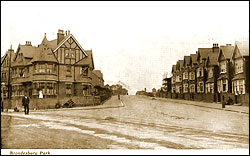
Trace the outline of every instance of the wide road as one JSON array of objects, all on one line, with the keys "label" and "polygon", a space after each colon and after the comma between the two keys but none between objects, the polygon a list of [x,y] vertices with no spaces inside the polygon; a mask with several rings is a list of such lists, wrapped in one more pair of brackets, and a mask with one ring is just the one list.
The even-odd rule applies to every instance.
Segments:
[{"label": "wide road", "polygon": [[121,96],[122,102],[118,100],[116,96],[112,98],[102,105],[94,108],[84,108],[41,111],[34,111],[27,115],[22,112],[2,113],[1,118],[1,138],[2,148],[21,149],[240,149],[249,149],[249,114],[244,114],[195,106],[153,99],[149,97],[132,96]]}]

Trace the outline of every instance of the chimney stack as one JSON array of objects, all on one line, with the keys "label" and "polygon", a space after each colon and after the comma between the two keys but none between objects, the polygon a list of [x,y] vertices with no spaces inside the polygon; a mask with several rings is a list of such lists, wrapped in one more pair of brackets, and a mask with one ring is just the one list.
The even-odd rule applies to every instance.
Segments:
[{"label": "chimney stack", "polygon": [[26,41],[26,45],[25,43],[26,46],[31,46],[31,41]]},{"label": "chimney stack", "polygon": [[58,29],[57,38],[57,44],[58,44],[63,40],[65,36],[64,35],[64,31],[60,29]]},{"label": "chimney stack", "polygon": [[215,53],[219,52],[219,48],[218,43],[213,43],[213,48],[212,46],[213,53]]}]

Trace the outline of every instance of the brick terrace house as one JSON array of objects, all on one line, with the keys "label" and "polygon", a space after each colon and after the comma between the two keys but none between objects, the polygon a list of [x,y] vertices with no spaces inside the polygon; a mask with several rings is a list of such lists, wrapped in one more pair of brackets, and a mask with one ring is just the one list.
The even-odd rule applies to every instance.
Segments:
[{"label": "brick terrace house", "polygon": [[197,91],[196,76],[197,60],[197,54],[191,54],[190,57],[190,63],[189,78],[189,86],[190,100],[194,100],[194,95]]},{"label": "brick terrace house", "polygon": [[182,84],[183,79],[183,77],[182,79],[184,69],[183,64],[184,66],[184,60],[179,60],[178,62],[177,60],[176,69],[176,84],[175,82],[177,97],[179,99],[183,99],[183,82]]},{"label": "brick terrace house", "polygon": [[205,63],[207,58],[210,52],[211,53],[217,53],[219,52],[219,48],[217,43],[215,43],[212,48],[198,48],[197,57],[197,61],[198,63],[196,71],[197,93],[194,99],[201,101],[206,99],[205,92],[205,84],[207,76],[207,74],[205,68]]},{"label": "brick terrace house", "polygon": [[15,56],[14,50],[12,48],[12,46],[11,46],[3,57],[1,57],[1,97],[2,99],[6,99],[10,97],[9,90],[11,90],[11,61],[12,63]]},{"label": "brick terrace house", "polygon": [[207,75],[206,81],[205,85],[206,87],[205,91],[206,95],[205,101],[210,102],[217,102],[217,80],[219,76],[219,71],[217,62],[218,54],[219,53],[209,53],[205,64],[205,67]]},{"label": "brick terrace house", "polygon": [[[52,103],[56,103],[53,99],[57,99],[57,102],[63,103],[67,99],[74,98],[75,102],[82,103],[87,101],[91,101],[93,89],[94,85],[99,85],[103,86],[102,78],[98,79],[98,81],[92,81],[93,75],[94,65],[92,53],[92,50],[84,50],[72,34],[67,30],[65,35],[62,29],[57,32],[57,39],[48,41],[45,34],[41,44],[37,46],[32,46],[30,41],[27,41],[25,45],[19,45],[16,52],[13,62],[11,66],[12,70],[11,80],[12,90],[12,107],[19,105],[24,92],[27,92],[31,99],[31,107],[39,107],[42,103],[37,104],[38,92],[42,91],[44,99],[50,99],[54,102],[44,102],[44,104]],[[97,74],[97,78],[103,74]],[[43,107],[49,107],[48,105]]]},{"label": "brick terrace house", "polygon": [[232,60],[233,73],[232,78],[232,92],[234,96],[234,99],[235,103],[240,103],[243,105],[249,106],[249,39],[246,41],[240,41],[235,42],[235,46],[231,60]]},{"label": "brick terrace house", "polygon": [[231,62],[230,60],[232,56],[234,48],[234,46],[232,46],[229,44],[225,45],[227,46],[221,46],[217,61],[219,66],[219,77],[217,81],[217,85],[218,93],[219,93],[217,101],[220,102],[226,101],[227,100],[230,95],[231,97],[232,90],[231,86],[232,72]]},{"label": "brick terrace house", "polygon": [[191,57],[189,56],[184,56],[184,64],[183,79],[183,96],[184,96],[183,98],[187,100],[190,100],[189,87],[189,72],[191,64]]},{"label": "brick terrace house", "polygon": [[171,83],[171,98],[176,98],[176,84],[175,86],[176,82],[176,65],[172,65],[172,69],[171,74],[172,72]]}]

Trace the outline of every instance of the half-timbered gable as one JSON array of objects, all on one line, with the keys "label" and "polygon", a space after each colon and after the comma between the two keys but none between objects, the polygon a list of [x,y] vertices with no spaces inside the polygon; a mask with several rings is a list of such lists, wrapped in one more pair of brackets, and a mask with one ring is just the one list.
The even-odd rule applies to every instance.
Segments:
[{"label": "half-timbered gable", "polygon": [[70,35],[66,36],[58,45],[53,51],[58,60],[60,64],[74,64],[80,60],[81,60],[87,56],[87,54],[75,38],[71,33]]}]

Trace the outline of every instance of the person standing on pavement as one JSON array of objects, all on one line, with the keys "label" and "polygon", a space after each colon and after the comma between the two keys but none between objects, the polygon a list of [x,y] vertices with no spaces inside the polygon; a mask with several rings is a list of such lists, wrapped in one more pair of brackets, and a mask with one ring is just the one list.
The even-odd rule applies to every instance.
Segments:
[{"label": "person standing on pavement", "polygon": [[25,111],[25,115],[28,115],[29,113],[29,102],[30,102],[29,98],[25,92],[24,98],[23,96],[22,100],[22,104],[24,107]]}]

